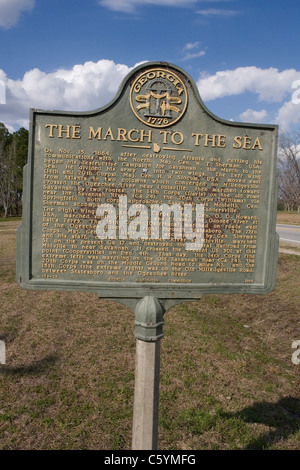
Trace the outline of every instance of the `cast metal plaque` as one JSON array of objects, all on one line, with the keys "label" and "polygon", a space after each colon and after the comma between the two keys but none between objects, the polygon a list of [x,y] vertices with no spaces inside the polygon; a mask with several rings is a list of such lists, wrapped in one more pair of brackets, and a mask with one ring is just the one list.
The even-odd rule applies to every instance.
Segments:
[{"label": "cast metal plaque", "polygon": [[17,281],[22,288],[94,291],[101,297],[118,299],[137,298],[152,295],[160,299],[195,299],[205,293],[267,293],[275,287],[278,250],[278,237],[275,230],[277,198],[276,174],[277,126],[237,123],[220,119],[207,110],[200,97],[196,85],[186,72],[174,65],[157,62],[144,64],[136,68],[126,77],[113,101],[103,108],[83,113],[57,111],[31,110],[29,159],[24,171],[24,206],[22,222],[18,230],[17,249]]}]

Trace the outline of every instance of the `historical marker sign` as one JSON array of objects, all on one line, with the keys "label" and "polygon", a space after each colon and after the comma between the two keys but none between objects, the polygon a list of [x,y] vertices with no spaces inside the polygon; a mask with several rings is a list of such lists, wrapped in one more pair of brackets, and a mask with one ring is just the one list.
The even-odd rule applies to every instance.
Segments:
[{"label": "historical marker sign", "polygon": [[192,80],[184,71],[173,65],[162,63],[149,63],[135,68],[123,82],[115,99],[103,108],[83,113],[31,110],[29,161],[24,170],[24,208],[22,224],[18,230],[17,281],[23,288],[33,289],[88,290],[98,292],[100,296],[114,298],[142,298],[147,294],[162,299],[193,299],[204,293],[267,293],[275,286],[278,245],[278,238],[275,231],[277,198],[276,165],[277,126],[236,123],[219,119],[206,109]]}]

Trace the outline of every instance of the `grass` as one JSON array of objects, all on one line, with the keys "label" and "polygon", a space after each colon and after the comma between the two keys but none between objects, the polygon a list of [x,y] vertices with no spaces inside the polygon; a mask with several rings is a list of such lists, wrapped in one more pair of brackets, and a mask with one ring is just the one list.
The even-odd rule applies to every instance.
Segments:
[{"label": "grass", "polygon": [[[166,312],[161,354],[159,450],[238,449],[300,449],[300,366],[292,363],[292,342],[300,338],[300,256],[280,253],[276,289],[266,296],[234,295],[205,295],[200,301],[181,304]],[[0,450],[37,449],[98,449],[127,450],[131,448],[135,356],[134,315],[128,308],[116,303],[99,299],[94,294],[82,293],[27,291],[20,289],[15,282],[15,243],[17,222],[11,220],[0,223],[0,339],[6,343],[6,365],[0,365]]]},{"label": "grass", "polygon": [[13,221],[11,222],[17,222],[15,221],[20,222],[22,219],[22,217],[7,217],[9,218],[0,217],[0,222],[9,222]]},{"label": "grass", "polygon": [[278,224],[295,225],[300,225],[300,213],[296,212],[278,211],[277,216],[277,222]]}]

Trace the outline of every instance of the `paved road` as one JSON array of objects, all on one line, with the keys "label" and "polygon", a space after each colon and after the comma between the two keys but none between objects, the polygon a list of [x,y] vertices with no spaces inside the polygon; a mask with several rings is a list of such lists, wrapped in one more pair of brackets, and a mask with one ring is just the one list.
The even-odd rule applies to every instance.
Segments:
[{"label": "paved road", "polygon": [[300,244],[300,226],[290,225],[283,225],[279,224],[277,225],[276,226],[276,230],[280,238],[280,240],[284,241],[289,242]]}]

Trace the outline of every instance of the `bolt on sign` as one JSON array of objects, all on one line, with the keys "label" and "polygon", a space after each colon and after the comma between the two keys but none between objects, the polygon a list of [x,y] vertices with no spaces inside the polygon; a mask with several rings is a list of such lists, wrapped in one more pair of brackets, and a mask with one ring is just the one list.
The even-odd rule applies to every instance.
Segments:
[{"label": "bolt on sign", "polygon": [[237,123],[218,118],[204,106],[195,83],[187,73],[178,67],[167,63],[153,62],[136,67],[123,81],[115,98],[102,108],[82,113],[31,109],[29,159],[24,171],[24,207],[22,223],[18,229],[17,252],[17,281],[23,288],[94,291],[101,297],[120,299],[139,299],[149,295],[174,302],[199,298],[204,293],[266,293],[273,289],[276,281],[278,238],[275,230],[277,197],[276,178],[277,126]]}]

